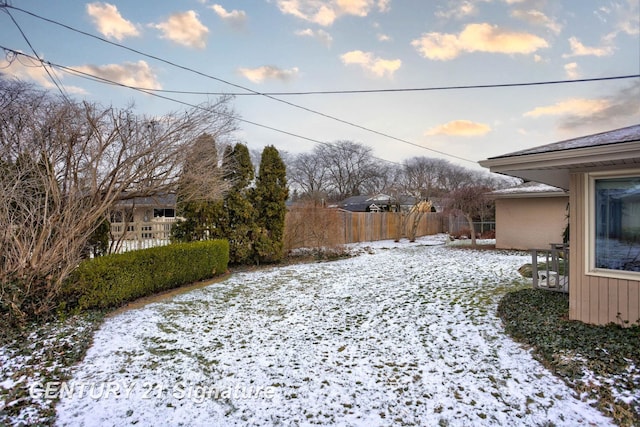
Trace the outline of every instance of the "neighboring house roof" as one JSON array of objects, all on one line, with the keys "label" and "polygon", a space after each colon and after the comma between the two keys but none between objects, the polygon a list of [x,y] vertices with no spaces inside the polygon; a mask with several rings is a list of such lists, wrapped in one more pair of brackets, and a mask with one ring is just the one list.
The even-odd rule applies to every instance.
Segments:
[{"label": "neighboring house roof", "polygon": [[162,195],[159,195],[143,197],[136,197],[132,199],[123,200],[118,202],[118,205],[130,206],[133,205],[137,207],[175,207],[177,199],[176,194],[166,194]]},{"label": "neighboring house roof", "polygon": [[632,126],[544,145],[487,159],[479,162],[481,166],[489,168],[493,172],[519,177],[529,181],[536,181],[564,189],[569,189],[569,174],[571,170],[588,167],[620,165],[640,166],[640,124]]},{"label": "neighboring house roof", "polygon": [[377,207],[395,204],[399,202],[401,206],[413,206],[417,200],[410,196],[401,196],[397,199],[391,196],[384,194],[377,194],[379,195],[371,196],[367,195],[353,196],[346,199],[339,203],[338,206],[343,209],[355,212],[365,212],[372,205],[376,205]]},{"label": "neighboring house roof", "polygon": [[370,202],[371,196],[364,195],[366,196],[353,196],[346,199],[339,203],[338,206],[344,209],[352,211],[366,211],[366,208],[374,202]]},{"label": "neighboring house roof", "polygon": [[564,189],[532,181],[523,183],[517,186],[508,188],[495,190],[486,194],[495,198],[523,198],[546,197],[568,197],[568,193]]}]

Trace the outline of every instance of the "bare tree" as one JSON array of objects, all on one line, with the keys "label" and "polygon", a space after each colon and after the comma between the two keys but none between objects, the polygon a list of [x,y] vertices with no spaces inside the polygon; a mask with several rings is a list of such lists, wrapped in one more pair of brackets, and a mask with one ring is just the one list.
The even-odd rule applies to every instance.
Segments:
[{"label": "bare tree", "polygon": [[372,153],[372,149],[364,145],[349,141],[337,141],[337,142],[316,147],[315,154],[326,170],[329,178],[329,192],[337,201],[353,195],[359,195],[363,189],[364,184],[378,174],[378,167]]},{"label": "bare tree", "polygon": [[374,160],[373,169],[370,178],[365,181],[362,185],[362,191],[367,194],[393,193],[397,186],[397,182],[401,172],[400,166],[380,160]]},{"label": "bare tree", "polygon": [[475,218],[485,213],[488,200],[486,194],[492,189],[484,185],[468,185],[459,188],[450,193],[447,199],[447,203],[445,208],[445,212],[455,213],[459,213],[463,215],[467,221],[469,228],[473,247],[476,247],[476,235],[473,222]]},{"label": "bare tree", "polygon": [[441,190],[440,185],[444,172],[450,164],[446,160],[424,157],[414,157],[403,162],[402,173],[400,180],[400,185],[404,193],[420,199],[427,199],[439,195]]},{"label": "bare tree", "polygon": [[328,185],[328,171],[318,157],[313,153],[302,153],[297,155],[287,162],[287,178],[291,185],[298,188],[308,198],[316,202],[325,197]]},{"label": "bare tree", "polygon": [[88,103],[76,103],[60,99],[20,82],[0,79],[0,212],[0,316],[16,321],[28,315],[44,314],[54,307],[63,282],[77,265],[90,236],[120,200],[175,191],[185,157],[194,148],[193,144],[201,134],[207,132],[217,138],[222,137],[236,128],[226,97],[215,103],[185,112],[157,117],[137,116],[131,107],[121,110]]},{"label": "bare tree", "polygon": [[336,200],[340,200],[353,195],[358,195],[363,192],[372,193],[379,192],[391,185],[393,171],[390,166],[375,159],[372,154],[372,149],[361,144],[350,141],[338,141],[333,143],[316,146],[311,153],[300,153],[288,161],[288,180],[292,185],[294,189],[299,189],[303,197],[317,201],[326,197]]}]

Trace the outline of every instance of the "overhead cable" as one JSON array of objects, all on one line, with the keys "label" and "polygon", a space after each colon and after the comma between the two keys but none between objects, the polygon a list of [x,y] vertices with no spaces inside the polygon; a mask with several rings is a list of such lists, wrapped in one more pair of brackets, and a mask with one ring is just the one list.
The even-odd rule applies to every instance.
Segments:
[{"label": "overhead cable", "polygon": [[[145,94],[193,108],[206,110],[205,107],[154,93],[95,75],[57,64],[41,59],[32,56],[0,45],[1,49],[14,55],[21,56],[34,60],[39,61],[44,65],[54,67],[66,72],[76,75],[84,76],[93,80],[121,87],[138,91]],[[221,112],[217,113],[241,122],[249,124],[293,137],[322,145],[332,145],[329,142],[323,141],[277,128],[259,123],[233,115]],[[394,164],[401,165],[400,163],[385,159],[373,156],[375,159]]]},{"label": "overhead cable", "polygon": [[75,28],[51,19],[43,17],[32,12],[11,5],[7,5],[3,7],[14,9],[22,12],[34,17],[78,33],[143,56],[201,76],[207,78],[247,91],[256,95],[261,95],[267,98],[332,120],[381,136],[416,147],[442,155],[471,163],[475,165],[476,161],[434,149],[363,126],[352,122],[299,105],[252,89],[205,73],[141,51],[106,39]]}]

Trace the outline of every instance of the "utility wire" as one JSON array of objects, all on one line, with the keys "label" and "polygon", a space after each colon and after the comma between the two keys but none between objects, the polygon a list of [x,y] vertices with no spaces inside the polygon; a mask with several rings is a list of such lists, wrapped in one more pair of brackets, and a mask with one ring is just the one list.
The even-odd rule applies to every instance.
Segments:
[{"label": "utility wire", "polygon": [[[43,67],[46,65],[57,68],[68,73],[82,77],[85,77],[92,80],[138,91],[142,93],[190,107],[208,111],[205,107],[154,93],[149,91],[131,86],[78,70],[68,67],[50,62],[0,45],[0,49],[17,56],[23,56],[32,60],[38,61],[42,63]],[[219,112],[218,114],[231,118],[238,121],[304,140],[323,145],[331,146],[331,143],[308,137],[245,119],[229,114]],[[401,166],[403,164],[393,161],[373,156],[373,158],[389,163]]]},{"label": "utility wire", "polygon": [[[18,23],[8,9],[4,7],[2,7],[3,11],[9,16],[11,20],[15,25],[25,41],[32,51],[35,56],[35,59],[41,63],[45,71],[62,96],[65,101],[69,102],[69,98],[65,91],[63,90],[61,82],[58,82],[56,78],[48,68],[44,64],[37,53],[35,49]],[[0,6],[12,7],[6,4],[5,4]]]},{"label": "utility wire", "polygon": [[59,22],[8,4],[2,7],[14,9],[34,17],[84,35],[137,54],[207,78],[253,93],[255,95],[262,95],[269,99],[339,122],[365,131],[432,152],[474,164],[478,162],[466,158],[423,146],[413,142],[400,138],[333,116],[275,97],[271,95],[259,92],[247,87],[233,83],[205,73],[141,51],[129,47],[83,31]]},{"label": "utility wire", "polygon": [[339,91],[293,92],[278,92],[270,93],[257,91],[173,62],[106,39],[59,22],[11,5],[0,3],[0,8],[9,8],[17,10],[36,18],[103,42],[129,51],[137,54],[172,66],[246,91],[241,93],[170,91],[130,87],[129,88],[139,90],[149,94],[153,92],[168,93],[242,96],[251,95],[259,95],[284,104],[372,133],[416,147],[467,162],[476,164],[475,161],[423,146],[407,140],[400,138],[324,113],[278,98],[273,96],[335,94],[360,93],[379,93],[421,91],[454,90],[529,86],[548,85],[585,82],[639,78],[640,74],[586,79],[549,81],[535,82],[458,86],[394,89],[357,90]]},{"label": "utility wire", "polygon": [[568,80],[545,81],[533,82],[520,82],[500,84],[469,85],[451,86],[444,86],[409,88],[376,89],[354,90],[334,90],[312,91],[280,92],[273,92],[251,93],[242,92],[238,93],[228,92],[213,92],[193,91],[144,88],[139,89],[162,93],[167,93],[197,95],[213,95],[218,96],[222,95],[239,96],[262,96],[266,95],[275,96],[323,95],[344,94],[392,93],[405,92],[437,91],[479,89],[494,88],[520,87],[564,84],[603,81],[640,78],[640,74],[630,75],[614,76]]}]

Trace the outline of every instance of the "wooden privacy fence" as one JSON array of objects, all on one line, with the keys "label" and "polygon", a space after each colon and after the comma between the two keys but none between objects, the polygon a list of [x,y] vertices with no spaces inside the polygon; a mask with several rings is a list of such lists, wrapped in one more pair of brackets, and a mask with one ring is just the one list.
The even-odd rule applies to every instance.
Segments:
[{"label": "wooden privacy fence", "polygon": [[[366,212],[352,212],[334,209],[311,207],[296,207],[288,211],[286,217],[284,243],[286,250],[309,247],[328,247],[350,243],[391,239],[394,240],[408,237],[414,221],[414,214],[390,212],[370,213]],[[419,219],[416,230],[416,237],[441,233],[444,229],[441,214],[437,213],[424,213]]]}]

